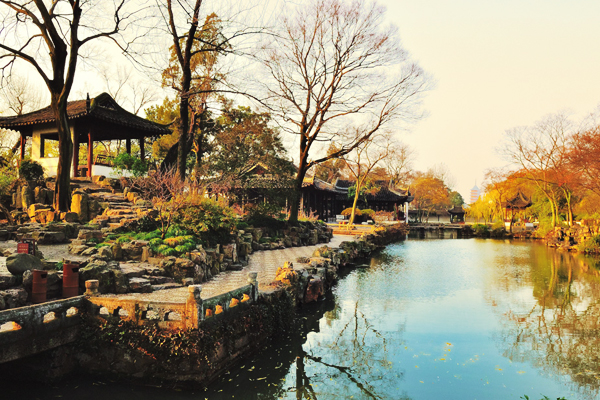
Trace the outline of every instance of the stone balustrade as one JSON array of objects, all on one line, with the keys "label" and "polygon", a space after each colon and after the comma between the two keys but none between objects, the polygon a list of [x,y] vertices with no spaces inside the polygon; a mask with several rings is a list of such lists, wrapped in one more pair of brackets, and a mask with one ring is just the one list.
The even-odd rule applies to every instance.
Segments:
[{"label": "stone balustrade", "polygon": [[167,329],[192,329],[196,328],[205,321],[216,321],[231,313],[243,309],[257,300],[258,296],[258,290],[257,273],[248,273],[248,280],[249,284],[220,295],[205,299],[201,299],[202,285],[196,285],[188,286],[189,295],[186,303],[180,303],[160,301],[148,301],[137,299],[131,299],[119,297],[103,297],[95,296],[87,298],[92,304],[90,313],[102,318],[108,318],[112,317],[130,321],[134,321],[138,324],[157,323],[160,328]]},{"label": "stone balustrade", "polygon": [[57,347],[74,341],[78,334],[80,322],[80,313],[86,309],[85,296],[78,296],[67,299],[48,302],[41,304],[0,311],[0,363],[14,360]]}]

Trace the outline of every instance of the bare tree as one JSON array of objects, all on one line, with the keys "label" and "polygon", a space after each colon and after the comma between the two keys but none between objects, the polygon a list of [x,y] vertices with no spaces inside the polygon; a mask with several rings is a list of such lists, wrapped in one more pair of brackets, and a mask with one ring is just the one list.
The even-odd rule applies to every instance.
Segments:
[{"label": "bare tree", "polygon": [[572,224],[573,216],[571,201],[572,197],[572,190],[570,182],[574,176],[568,176],[567,156],[568,144],[571,136],[572,124],[565,115],[559,113],[547,117],[533,126],[516,128],[507,131],[507,142],[504,147],[504,151],[507,157],[516,164],[520,166],[525,173],[525,178],[535,183],[538,188],[544,195],[550,204],[552,212],[552,225],[556,226],[559,215],[559,202],[561,194],[567,202],[567,219],[570,226]]},{"label": "bare tree", "polygon": [[[351,228],[354,221],[357,203],[361,192],[368,177],[372,170],[383,160],[389,157],[393,151],[391,144],[391,137],[388,135],[376,135],[369,138],[356,147],[349,153],[344,156],[344,160],[348,169],[356,180],[355,187],[355,192],[350,219],[349,218],[348,227]],[[365,134],[359,129],[356,129],[353,136],[360,137]]]},{"label": "bare tree", "polygon": [[[331,0],[313,0],[306,4],[300,5],[283,18],[282,27],[263,48],[261,59],[271,79],[265,84],[268,100],[285,130],[299,138],[298,171],[295,181],[295,193],[292,203],[290,221],[297,221],[302,183],[306,173],[313,165],[347,154],[393,121],[415,117],[414,108],[427,85],[426,75],[418,65],[409,61],[407,52],[400,46],[396,27],[384,25],[384,9],[374,2]],[[334,141],[340,146],[339,151],[310,161],[311,149],[318,141]],[[340,133],[356,122],[362,124],[363,135],[342,140]]]},{"label": "bare tree", "polygon": [[138,1],[133,10],[127,10],[127,0],[97,1],[63,0],[53,0],[50,4],[42,0],[0,0],[0,16],[3,28],[0,34],[0,65],[4,76],[9,75],[18,61],[27,63],[36,71],[46,84],[50,95],[50,103],[55,119],[59,142],[59,159],[58,163],[54,206],[57,211],[68,211],[70,204],[69,184],[70,180],[70,168],[73,150],[67,111],[67,101],[72,88],[82,47],[103,38],[107,38],[120,45],[123,50],[127,50],[128,44],[121,34],[123,29],[129,27],[145,10]]},{"label": "bare tree", "polygon": [[140,80],[134,79],[132,69],[121,66],[116,68],[104,67],[100,71],[107,93],[111,95],[120,105],[127,104],[126,108],[129,108],[134,114],[139,115],[139,112],[146,106],[157,99],[157,91],[151,86],[142,83]]},{"label": "bare tree", "polygon": [[407,184],[412,170],[412,163],[415,152],[407,145],[398,141],[394,146],[392,154],[383,161],[387,170],[387,172],[391,178],[394,184]]},{"label": "bare tree", "polygon": [[[226,75],[219,59],[227,55],[239,54],[239,50],[234,48],[234,44],[243,37],[259,31],[237,21],[244,14],[230,10],[233,18],[225,20],[225,16],[212,12],[204,0],[160,0],[159,7],[172,42],[169,65],[162,73],[163,86],[173,88],[178,93],[180,114],[179,123],[179,136],[176,152],[176,162],[180,178],[184,180],[186,173],[186,159],[193,145],[197,154],[196,161],[197,166],[203,153],[203,129],[208,122],[207,113],[208,109],[207,102],[210,96],[222,93],[242,93],[226,85]],[[170,150],[162,165],[168,167],[174,157],[175,152]],[[195,137],[194,132],[198,132],[199,136]]]},{"label": "bare tree", "polygon": [[3,101],[10,112],[15,115],[21,115],[41,108],[43,103],[43,99],[41,95],[34,86],[26,77],[13,73],[10,77],[4,80],[1,93]]}]

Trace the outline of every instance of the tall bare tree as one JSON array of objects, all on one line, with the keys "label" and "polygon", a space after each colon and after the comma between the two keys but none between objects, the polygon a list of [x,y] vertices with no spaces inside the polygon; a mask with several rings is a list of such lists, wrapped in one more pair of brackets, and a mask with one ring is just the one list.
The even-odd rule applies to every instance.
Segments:
[{"label": "tall bare tree", "polygon": [[[160,0],[158,4],[172,41],[169,65],[162,73],[163,85],[175,90],[178,94],[180,112],[176,161],[179,177],[184,180],[186,173],[186,159],[193,145],[197,156],[197,165],[202,155],[203,128],[207,122],[208,100],[211,95],[222,93],[242,93],[242,91],[231,87],[226,81],[227,72],[219,60],[227,55],[240,54],[240,49],[234,46],[240,39],[258,31],[239,21],[244,15],[245,10],[228,10],[230,15],[219,15],[210,9],[218,2],[211,3],[205,0]],[[163,163],[166,168],[171,162],[175,152],[170,150]],[[195,135],[196,130],[199,135]]]},{"label": "tall bare tree", "polygon": [[[383,160],[391,156],[394,151],[389,135],[375,135],[364,141],[359,145],[355,147],[352,151],[344,156],[344,160],[348,169],[356,180],[354,197],[351,214],[348,224],[350,229],[355,219],[356,206],[362,190],[372,170]],[[357,129],[354,136],[361,137],[365,133]]]},{"label": "tall bare tree", "polygon": [[552,216],[552,225],[556,226],[559,219],[559,200],[562,195],[567,203],[567,220],[570,226],[573,220],[573,215],[571,202],[573,190],[570,184],[572,179],[568,175],[568,146],[572,133],[573,125],[565,115],[559,113],[545,118],[533,126],[514,128],[507,132],[507,141],[504,148],[505,155],[514,163],[522,168],[525,178],[535,183],[538,188],[544,195],[551,206]]},{"label": "tall bare tree", "polygon": [[[400,45],[396,27],[384,24],[384,9],[374,2],[331,0],[313,0],[292,10],[282,20],[281,27],[264,46],[260,56],[270,78],[265,84],[268,100],[284,129],[299,138],[298,170],[295,181],[295,193],[291,206],[290,221],[297,221],[300,199],[299,193],[306,173],[313,165],[345,155],[371,137],[374,133],[400,119],[415,118],[414,110],[422,92],[427,89],[428,78],[421,68],[409,60],[407,53]],[[310,160],[311,150],[318,141],[334,141],[340,146],[339,151]],[[360,123],[364,135],[358,138],[341,136],[347,126]]]},{"label": "tall bare tree", "polygon": [[144,7],[138,2],[133,10],[127,10],[127,0],[96,1],[62,0],[45,1],[41,0],[0,0],[0,17],[3,28],[0,33],[0,67],[4,75],[10,75],[17,62],[27,62],[41,77],[45,83],[50,95],[50,104],[55,118],[59,141],[59,159],[58,163],[54,206],[56,211],[68,211],[70,204],[70,170],[73,148],[67,112],[67,101],[72,88],[82,47],[91,42],[107,37],[119,45],[124,51],[129,46],[121,34],[123,29],[131,25],[134,19],[144,12]]}]

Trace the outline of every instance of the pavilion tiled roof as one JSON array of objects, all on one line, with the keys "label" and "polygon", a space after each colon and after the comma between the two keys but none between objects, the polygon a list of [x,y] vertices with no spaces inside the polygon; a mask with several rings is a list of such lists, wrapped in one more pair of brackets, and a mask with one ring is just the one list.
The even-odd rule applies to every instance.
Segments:
[{"label": "pavilion tiled roof", "polygon": [[[90,101],[84,100],[70,101],[67,105],[67,112],[69,120],[73,120],[87,116],[92,117],[119,125],[140,130],[145,131],[151,134],[159,135],[172,133],[168,127],[148,120],[140,117],[129,112],[120,107],[110,95],[106,93],[102,93]],[[55,122],[54,114],[50,106],[48,107],[29,113],[18,116],[0,117],[0,127],[10,129],[26,126]]]},{"label": "pavilion tiled roof", "polygon": [[339,192],[336,187],[332,184],[313,177],[309,177],[311,178],[305,178],[302,185],[303,188],[307,187],[311,187],[311,186],[318,190],[339,193]]},{"label": "pavilion tiled roof", "polygon": [[452,208],[447,210],[449,214],[465,214],[465,210],[461,207],[463,206],[456,205]]},{"label": "pavilion tiled roof", "polygon": [[518,192],[515,197],[507,201],[502,204],[504,208],[516,210],[514,209],[520,209],[522,210],[527,208],[531,206],[532,202],[528,199],[520,192]]},{"label": "pavilion tiled roof", "polygon": [[[381,180],[375,182],[380,188],[376,193],[367,195],[367,201],[411,201],[414,199],[408,190],[395,187],[390,182]],[[333,185],[339,193],[347,194],[350,187],[354,185],[356,181],[340,179],[338,178]]]}]

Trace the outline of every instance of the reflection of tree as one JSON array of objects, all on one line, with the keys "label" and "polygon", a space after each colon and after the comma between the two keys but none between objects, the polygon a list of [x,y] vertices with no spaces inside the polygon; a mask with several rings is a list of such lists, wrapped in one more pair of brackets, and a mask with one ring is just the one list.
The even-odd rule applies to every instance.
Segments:
[{"label": "reflection of tree", "polygon": [[[512,361],[526,362],[543,369],[552,374],[569,375],[577,390],[590,398],[596,398],[600,393],[600,283],[595,270],[590,268],[596,261],[587,257],[550,250],[537,251],[531,259],[530,277],[533,288],[534,305],[528,309],[519,306],[518,302],[510,301],[506,324],[501,338],[504,355]],[[506,281],[501,289],[509,297],[514,288]]]},{"label": "reflection of tree", "polygon": [[[315,390],[312,381],[316,382],[326,378],[335,380],[339,383],[348,385],[343,393],[347,395],[356,391],[360,392],[361,398],[376,399],[387,399],[388,395],[381,392],[388,388],[400,378],[393,374],[386,373],[393,366],[388,360],[388,339],[374,327],[359,308],[357,300],[353,314],[329,343],[306,351],[302,348],[296,361],[296,398],[314,400],[319,393]],[[323,352],[324,356],[313,355],[314,350]],[[310,371],[314,371],[310,377],[307,368],[308,363],[312,364]],[[341,318],[339,309],[335,316]]]}]

